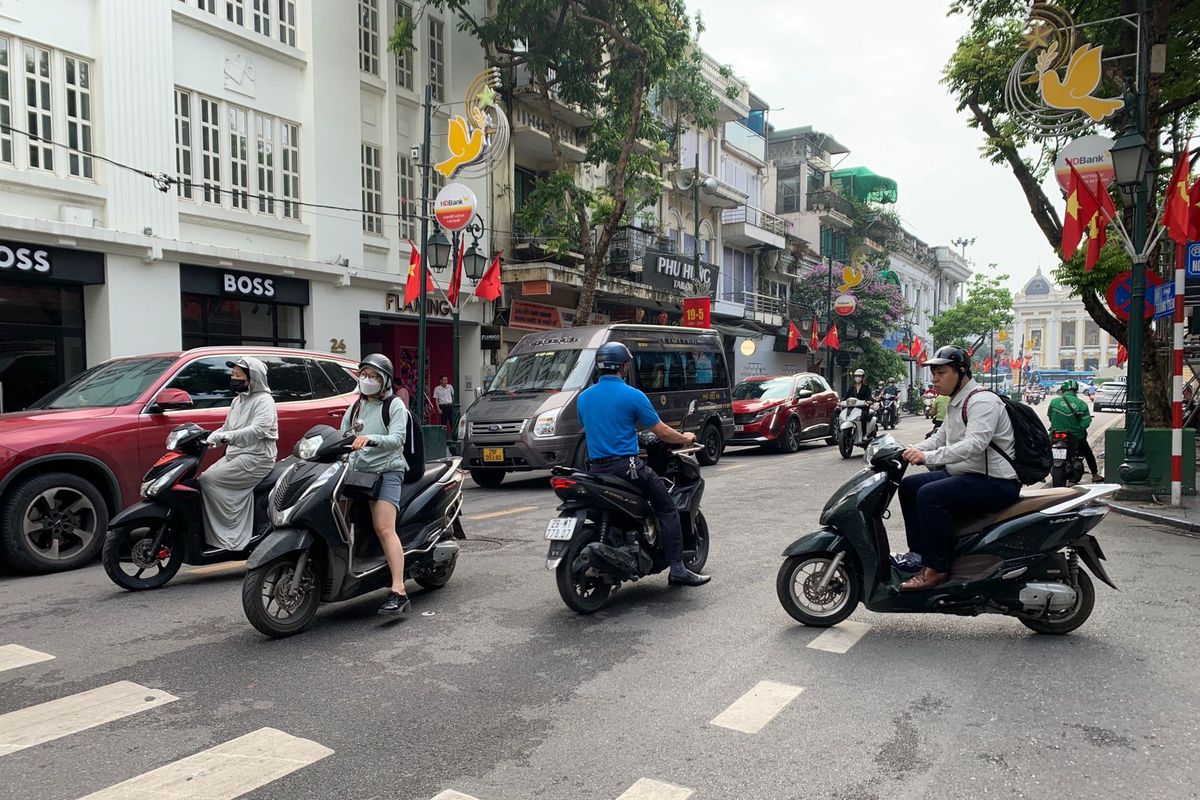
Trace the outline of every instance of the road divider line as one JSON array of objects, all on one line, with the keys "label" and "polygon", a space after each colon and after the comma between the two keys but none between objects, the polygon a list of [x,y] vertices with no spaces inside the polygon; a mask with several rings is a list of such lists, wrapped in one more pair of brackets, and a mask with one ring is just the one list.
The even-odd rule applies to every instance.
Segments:
[{"label": "road divider line", "polygon": [[208,574],[222,572],[242,568],[248,563],[245,559],[240,561],[227,562],[199,567],[188,570],[186,574]]},{"label": "road divider line", "polygon": [[55,656],[15,644],[7,644],[0,647],[0,672],[55,659]]},{"label": "road divider line", "polygon": [[76,733],[178,700],[178,698],[165,692],[125,681],[115,683],[59,699],[0,715],[0,756]]},{"label": "road divider line", "polygon": [[333,750],[313,741],[293,736],[274,728],[262,728],[89,795],[80,800],[232,800],[333,754]]},{"label": "road divider line", "polygon": [[632,786],[619,796],[616,800],[686,800],[693,794],[694,790],[647,778],[641,778]]},{"label": "road divider line", "polygon": [[720,472],[729,471],[741,468],[747,465],[740,463],[738,464],[728,465],[720,468],[716,471]]},{"label": "road divider line", "polygon": [[505,516],[524,513],[537,510],[539,506],[522,506],[500,511],[492,512],[466,517],[467,521],[480,521]]},{"label": "road divider line", "polygon": [[871,628],[870,624],[855,622],[847,620],[827,629],[806,646],[810,648],[835,653],[844,654],[858,642]]},{"label": "road divider line", "polygon": [[434,797],[432,800],[479,800],[472,796],[458,792],[454,790],[445,790]]},{"label": "road divider line", "polygon": [[771,681],[760,681],[709,723],[713,725],[749,734],[757,734],[768,724],[802,692],[804,688]]}]

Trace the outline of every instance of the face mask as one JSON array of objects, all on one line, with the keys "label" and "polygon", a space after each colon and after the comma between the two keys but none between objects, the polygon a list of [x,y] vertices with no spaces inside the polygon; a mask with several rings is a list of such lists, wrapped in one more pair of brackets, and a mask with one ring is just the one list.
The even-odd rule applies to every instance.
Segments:
[{"label": "face mask", "polygon": [[249,380],[231,379],[231,389],[236,393],[242,393],[248,391],[249,387]]},{"label": "face mask", "polygon": [[855,376],[853,380],[857,383],[861,383],[863,380],[863,376]]},{"label": "face mask", "polygon": [[383,387],[380,381],[365,377],[359,379],[358,383],[360,392],[365,395],[373,395],[379,393]]}]

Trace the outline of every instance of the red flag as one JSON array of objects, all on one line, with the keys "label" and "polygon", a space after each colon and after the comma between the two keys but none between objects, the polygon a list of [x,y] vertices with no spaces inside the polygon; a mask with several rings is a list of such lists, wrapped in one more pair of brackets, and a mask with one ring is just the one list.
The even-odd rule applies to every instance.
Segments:
[{"label": "red flag", "polygon": [[810,350],[815,353],[820,348],[820,339],[818,329],[818,323],[816,317],[813,317],[809,344],[810,346]]},{"label": "red flag", "polygon": [[1089,224],[1088,243],[1085,266],[1085,271],[1090,272],[1094,267],[1107,240],[1107,228],[1111,220],[1116,218],[1117,211],[1107,190],[1102,188],[1098,198],[1098,212],[1094,214]]},{"label": "red flag", "polygon": [[800,332],[793,321],[789,321],[788,330],[788,342],[787,347],[788,351],[792,351],[798,346],[800,338]]},{"label": "red flag", "polygon": [[911,357],[916,358],[923,349],[922,343],[919,339],[914,337],[910,345],[909,353]]},{"label": "red flag", "polygon": [[1191,225],[1190,240],[1200,240],[1200,177],[1193,184],[1189,191],[1190,205],[1190,219]]},{"label": "red flag", "polygon": [[[420,295],[420,274],[424,272],[422,265],[421,255],[418,249],[412,241],[408,240],[410,247],[410,259],[407,276],[405,292],[405,302],[406,306],[417,300]],[[428,293],[436,290],[430,278],[426,273],[426,287]]]},{"label": "red flag", "polygon": [[895,349],[897,353],[904,354],[907,350],[907,346],[901,340],[897,345]]},{"label": "red flag", "polygon": [[1079,243],[1088,224],[1098,209],[1097,201],[1087,184],[1075,168],[1073,163],[1067,161],[1070,171],[1068,186],[1066,210],[1063,223],[1061,245],[1062,252],[1065,259],[1073,257],[1077,250]]},{"label": "red flag", "polygon": [[1191,231],[1191,199],[1188,186],[1190,151],[1186,150],[1179,155],[1171,181],[1168,185],[1166,202],[1162,222],[1167,228],[1168,235],[1179,244],[1186,245]]},{"label": "red flag", "polygon": [[492,263],[484,274],[475,290],[475,295],[485,300],[491,301],[500,297],[502,292],[501,275],[501,253],[497,253]]},{"label": "red flag", "polygon": [[923,348],[917,356],[917,361],[918,367],[924,368],[926,361],[926,354]]},{"label": "red flag", "polygon": [[990,372],[993,364],[993,359],[990,355],[985,358],[983,365],[983,369],[985,373]]},{"label": "red flag", "polygon": [[460,241],[460,246],[457,256],[455,268],[447,294],[447,299],[452,306],[457,305],[460,292],[464,262],[465,245],[465,241]]},{"label": "red flag", "polygon": [[833,324],[823,339],[821,343],[822,346],[827,346],[835,350],[839,349],[840,345],[836,324]]},{"label": "red flag", "polygon": [[1121,366],[1128,360],[1128,353],[1126,347],[1120,344],[1118,346],[1115,362],[1115,366]]}]

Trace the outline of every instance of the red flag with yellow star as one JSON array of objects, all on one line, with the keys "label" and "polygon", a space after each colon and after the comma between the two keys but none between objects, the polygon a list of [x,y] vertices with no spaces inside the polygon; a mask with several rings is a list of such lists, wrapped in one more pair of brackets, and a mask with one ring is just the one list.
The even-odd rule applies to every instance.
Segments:
[{"label": "red flag with yellow star", "polygon": [[1094,267],[1107,240],[1107,228],[1111,220],[1116,218],[1117,211],[1111,197],[1106,189],[1100,188],[1098,200],[1098,212],[1094,214],[1088,226],[1088,246],[1085,265],[1085,271],[1090,272]]},{"label": "red flag with yellow star", "polygon": [[818,322],[816,317],[813,317],[810,338],[810,350],[814,353],[820,348],[820,339],[818,329]]},{"label": "red flag with yellow star", "polygon": [[1191,232],[1191,198],[1188,187],[1190,151],[1185,150],[1179,155],[1168,189],[1162,222],[1167,228],[1168,235],[1179,244],[1186,245]]},{"label": "red flag with yellow star", "polygon": [[1070,176],[1068,182],[1067,201],[1062,230],[1061,250],[1064,260],[1074,256],[1084,232],[1091,220],[1098,210],[1098,203],[1088,186],[1069,160]]},{"label": "red flag with yellow star", "polygon": [[836,324],[833,324],[823,339],[821,345],[830,347],[832,349],[836,350],[840,348],[840,343]]},{"label": "red flag with yellow star", "polygon": [[800,332],[793,321],[789,321],[788,328],[788,332],[787,347],[788,351],[792,351],[798,346],[800,339]]}]

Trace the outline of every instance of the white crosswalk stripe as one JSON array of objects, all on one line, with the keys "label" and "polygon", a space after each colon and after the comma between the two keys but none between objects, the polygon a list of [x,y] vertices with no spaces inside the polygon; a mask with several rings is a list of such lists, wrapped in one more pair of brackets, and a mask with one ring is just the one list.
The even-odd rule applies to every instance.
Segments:
[{"label": "white crosswalk stripe", "polygon": [[758,733],[793,700],[802,692],[804,688],[770,681],[761,681],[710,722],[712,725],[750,734]]},{"label": "white crosswalk stripe", "polygon": [[54,659],[55,656],[37,651],[17,644],[8,644],[0,646],[0,672]]},{"label": "white crosswalk stripe", "polygon": [[872,627],[868,624],[846,620],[833,627],[827,629],[806,646],[810,648],[840,654],[844,654],[858,642]]},{"label": "white crosswalk stripe", "polygon": [[619,800],[686,800],[693,794],[694,790],[643,777],[616,799]]},{"label": "white crosswalk stripe", "polygon": [[122,681],[77,694],[0,715],[0,756],[11,753],[101,725],[178,700],[168,693],[126,681]]},{"label": "white crosswalk stripe", "polygon": [[272,728],[262,728],[255,731],[87,796],[80,800],[232,800],[331,755],[334,751],[313,741],[293,736]]}]

